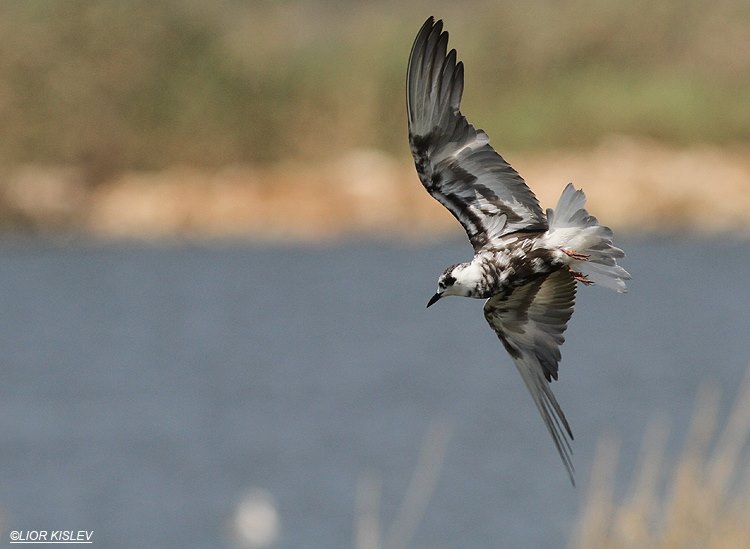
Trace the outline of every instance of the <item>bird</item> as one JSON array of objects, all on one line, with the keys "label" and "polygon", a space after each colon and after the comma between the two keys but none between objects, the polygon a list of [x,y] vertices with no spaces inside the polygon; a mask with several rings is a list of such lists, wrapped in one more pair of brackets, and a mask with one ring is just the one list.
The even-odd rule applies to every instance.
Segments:
[{"label": "bird", "polygon": [[460,111],[464,82],[464,67],[454,48],[448,51],[448,32],[443,30],[443,22],[430,16],[417,34],[409,56],[406,87],[409,143],[418,176],[426,191],[446,208],[464,228],[475,253],[471,260],[449,266],[438,278],[437,291],[428,302],[427,308],[448,295],[484,299],[484,316],[515,364],[552,439],[571,481],[575,485],[572,451],[573,431],[549,385],[557,378],[565,330],[573,312],[578,283],[588,285],[596,284],[625,294],[630,274],[616,262],[626,254],[613,244],[613,232],[587,211],[585,194],[570,183],[563,190],[555,208],[543,211],[536,197],[519,173],[490,145],[488,134],[472,125]]}]

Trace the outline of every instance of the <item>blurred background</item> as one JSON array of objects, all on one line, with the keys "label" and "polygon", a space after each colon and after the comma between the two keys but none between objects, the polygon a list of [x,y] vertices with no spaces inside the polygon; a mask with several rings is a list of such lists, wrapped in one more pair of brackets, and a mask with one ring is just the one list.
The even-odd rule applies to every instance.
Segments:
[{"label": "blurred background", "polygon": [[[750,402],[741,385],[750,354],[750,3],[740,0],[463,2],[164,0],[29,0],[0,3],[0,298],[5,320],[0,335],[4,381],[0,388],[0,532],[27,529],[94,529],[94,544],[104,546],[437,548],[466,547],[746,547],[750,543],[746,445]],[[454,300],[424,312],[439,272],[471,255],[460,226],[421,189],[409,154],[404,99],[406,61],[412,41],[428,14],[442,18],[467,72],[462,110],[526,179],[545,207],[552,207],[568,180],[587,191],[590,211],[615,230],[634,281],[625,297],[597,288],[581,288],[555,391],[574,428],[578,488],[573,490],[512,364],[472,300]]]},{"label": "blurred background", "polygon": [[[529,180],[545,204],[554,205],[561,187],[570,179],[587,190],[595,210],[613,224],[639,231],[677,227],[746,230],[750,208],[746,187],[750,172],[750,7],[741,0],[666,2],[533,1],[528,3],[473,1],[459,6],[449,2],[233,1],[31,1],[1,5],[0,121],[6,137],[0,141],[0,210],[5,228],[23,231],[82,231],[101,236],[228,235],[317,239],[356,232],[433,233],[435,228],[450,229],[453,222],[416,187],[405,135],[404,76],[410,45],[426,13],[443,17],[467,69],[464,111]],[[294,221],[278,213],[294,201]]]}]

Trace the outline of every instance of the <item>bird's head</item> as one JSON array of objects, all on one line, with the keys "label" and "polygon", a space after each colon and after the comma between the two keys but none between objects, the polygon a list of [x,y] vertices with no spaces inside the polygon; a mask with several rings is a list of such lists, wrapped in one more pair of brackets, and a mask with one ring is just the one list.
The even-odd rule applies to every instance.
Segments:
[{"label": "bird's head", "polygon": [[440,276],[438,280],[438,290],[428,302],[427,307],[429,307],[445,296],[457,296],[470,297],[473,293],[477,285],[475,269],[473,268],[472,263],[461,263],[447,268]]}]

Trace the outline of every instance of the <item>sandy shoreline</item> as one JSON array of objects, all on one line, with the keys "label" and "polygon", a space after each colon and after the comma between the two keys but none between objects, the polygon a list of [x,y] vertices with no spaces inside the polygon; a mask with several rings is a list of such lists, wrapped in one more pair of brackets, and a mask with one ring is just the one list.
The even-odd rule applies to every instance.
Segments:
[{"label": "sandy shoreline", "polygon": [[[350,151],[339,159],[311,167],[297,162],[263,169],[239,164],[219,170],[202,170],[180,165],[161,172],[127,172],[95,187],[86,186],[76,168],[25,166],[9,172],[0,188],[0,206],[7,229],[49,232],[68,230],[107,238],[234,237],[267,240],[308,241],[357,234],[419,238],[455,230],[455,220],[425,193],[418,181],[412,164],[373,150]],[[544,207],[553,207],[563,187],[569,180],[586,191],[591,212],[614,229],[641,232],[688,229],[699,232],[737,231],[750,236],[750,146],[720,147],[705,145],[676,148],[646,140],[612,136],[594,149],[583,151],[554,151],[508,155],[508,159],[526,179]]]}]

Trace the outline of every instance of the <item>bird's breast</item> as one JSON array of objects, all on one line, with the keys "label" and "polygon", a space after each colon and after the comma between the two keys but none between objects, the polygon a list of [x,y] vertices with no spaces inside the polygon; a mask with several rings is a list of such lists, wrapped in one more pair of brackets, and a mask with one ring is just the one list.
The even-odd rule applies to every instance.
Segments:
[{"label": "bird's breast", "polygon": [[531,241],[521,241],[515,246],[493,251],[484,258],[482,267],[483,279],[478,288],[482,293],[476,297],[488,298],[495,295],[509,293],[516,288],[548,274],[559,268],[556,264],[551,250],[543,248],[534,248]]}]

